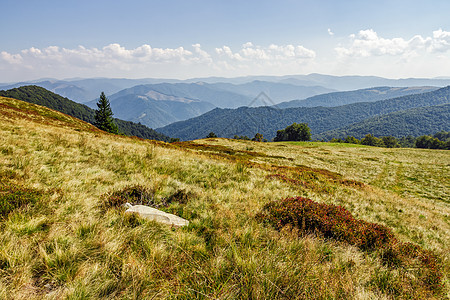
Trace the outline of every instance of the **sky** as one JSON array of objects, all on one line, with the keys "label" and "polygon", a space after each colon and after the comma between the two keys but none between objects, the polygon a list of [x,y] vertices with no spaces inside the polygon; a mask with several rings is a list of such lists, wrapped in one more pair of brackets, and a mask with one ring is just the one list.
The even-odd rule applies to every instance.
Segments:
[{"label": "sky", "polygon": [[276,1],[194,0],[38,0],[0,0],[0,82],[11,82],[50,78],[60,79],[81,77],[138,78],[167,78],[182,79],[213,76],[230,77],[253,75],[284,75],[317,73],[335,75],[371,75],[392,78],[429,77],[450,77],[450,1],[446,0],[369,0],[280,0]]}]

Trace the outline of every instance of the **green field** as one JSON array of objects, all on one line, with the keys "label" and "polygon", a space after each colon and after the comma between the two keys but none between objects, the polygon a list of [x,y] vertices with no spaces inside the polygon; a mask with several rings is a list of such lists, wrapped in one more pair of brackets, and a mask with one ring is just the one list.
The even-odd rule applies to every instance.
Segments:
[{"label": "green field", "polygon": [[[380,148],[357,145],[307,142],[262,143],[227,139],[209,139],[171,144],[107,134],[81,121],[48,109],[11,99],[0,98],[0,210],[0,298],[10,299],[39,298],[97,299],[101,298],[152,299],[442,299],[450,297],[450,152],[443,150]],[[267,203],[298,195],[320,203],[343,206],[357,219],[387,226],[402,243],[410,242],[435,255],[440,282],[436,286],[427,282],[427,274],[416,260],[407,263],[385,264],[382,249],[364,250],[342,240],[327,237],[317,232],[303,232],[294,226],[286,226],[280,229],[261,221],[256,217]],[[122,196],[129,187],[145,192],[146,199],[166,211],[188,219],[191,225],[181,228],[174,228],[124,213],[124,209],[106,201],[111,194]]]}]

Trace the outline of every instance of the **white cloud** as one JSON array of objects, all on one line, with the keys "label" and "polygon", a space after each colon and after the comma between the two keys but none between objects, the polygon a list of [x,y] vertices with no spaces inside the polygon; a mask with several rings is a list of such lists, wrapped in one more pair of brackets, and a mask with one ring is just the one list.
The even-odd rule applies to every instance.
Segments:
[{"label": "white cloud", "polygon": [[440,29],[436,31],[433,31],[433,36],[431,44],[428,49],[429,51],[434,52],[445,52],[449,50],[450,48],[450,32]]},{"label": "white cloud", "polygon": [[11,54],[4,51],[0,52],[0,58],[7,63],[12,64],[18,64],[22,63],[23,59],[21,55],[19,54]]},{"label": "white cloud", "polygon": [[298,68],[315,59],[316,53],[312,50],[299,45],[279,45],[259,46],[247,41],[235,52],[227,45],[209,51],[204,49],[200,44],[193,44],[189,50],[183,47],[171,48],[155,48],[147,44],[131,49],[125,47],[117,43],[113,43],[100,48],[89,48],[81,46],[72,49],[54,46],[39,49],[34,47],[22,50],[17,53],[0,52],[0,70],[7,70],[8,75],[0,79],[8,81],[47,77],[91,77],[96,76],[115,77],[165,77],[184,78],[196,76],[227,75],[233,75],[232,71],[240,71],[236,75],[263,73],[270,73],[297,72]]},{"label": "white cloud", "polygon": [[292,45],[278,45],[272,44],[267,47],[255,46],[252,43],[248,42],[241,46],[243,47],[238,51],[233,53],[230,47],[224,46],[221,48],[216,48],[216,53],[227,58],[234,60],[251,62],[272,61],[272,62],[294,60],[298,61],[314,59],[316,55],[314,51],[299,45],[296,46]]},{"label": "white cloud", "polygon": [[399,37],[389,39],[381,37],[372,29],[358,31],[360,33],[350,35],[350,44],[346,46],[335,47],[335,51],[342,57],[360,57],[383,56],[401,56],[406,58],[415,56],[424,51],[428,53],[443,52],[450,50],[450,32],[444,31],[441,29],[434,31],[432,37],[423,37],[420,35],[416,35],[409,40]]}]

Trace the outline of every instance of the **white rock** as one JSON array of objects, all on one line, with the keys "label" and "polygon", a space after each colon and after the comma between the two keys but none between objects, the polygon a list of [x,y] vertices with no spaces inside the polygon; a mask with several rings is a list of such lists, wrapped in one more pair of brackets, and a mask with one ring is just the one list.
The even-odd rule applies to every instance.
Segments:
[{"label": "white rock", "polygon": [[141,217],[161,223],[167,224],[175,226],[187,226],[189,223],[189,221],[175,215],[167,213],[157,209],[148,206],[142,205],[127,205],[128,209],[124,213],[138,213]]}]

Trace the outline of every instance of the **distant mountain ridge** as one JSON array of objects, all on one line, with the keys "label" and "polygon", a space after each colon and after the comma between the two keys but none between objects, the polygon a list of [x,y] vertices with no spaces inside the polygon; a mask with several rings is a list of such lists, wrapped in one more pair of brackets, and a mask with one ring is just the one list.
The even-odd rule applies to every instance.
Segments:
[{"label": "distant mountain ridge", "polygon": [[276,131],[296,122],[298,123],[305,122],[309,124],[312,134],[317,134],[359,122],[371,117],[413,108],[431,106],[450,103],[450,86],[430,92],[411,95],[374,102],[364,102],[335,107],[322,107],[278,109],[271,107],[263,107],[253,108],[243,107],[236,109],[215,109],[201,116],[185,121],[175,123],[158,129],[162,133],[185,140],[204,138],[211,130],[217,135],[223,137],[232,137],[236,135],[243,135],[252,136],[258,132],[270,139],[276,135]]},{"label": "distant mountain ridge", "polygon": [[[70,100],[38,86],[23,86],[23,87],[0,91],[0,96],[12,98],[44,106],[77,118],[89,123],[93,124],[94,122],[95,111],[87,106]],[[156,131],[141,124],[137,124],[132,122],[118,119],[113,119],[118,126],[120,132],[126,135],[135,136],[142,138],[158,140],[169,142],[170,138]]]},{"label": "distant mountain ridge", "polygon": [[286,83],[255,80],[250,82],[241,84],[221,83],[215,83],[207,84],[211,87],[218,89],[226,90],[244,95],[254,99],[262,92],[266,94],[270,99],[271,103],[256,103],[252,106],[257,106],[277,104],[284,101],[295,99],[304,99],[312,96],[332,92],[336,90],[319,86],[305,86]]},{"label": "distant mountain ridge", "polygon": [[[0,83],[0,88],[5,89],[9,89],[27,85],[37,85],[80,103],[88,102],[94,99],[103,91],[108,96],[123,90],[137,85],[165,83],[183,83],[187,84],[192,83],[215,84],[219,83],[223,85],[231,84],[244,86],[236,88],[245,90],[243,96],[248,95],[245,91],[252,82],[264,81],[270,83],[279,83],[281,88],[271,88],[269,83],[265,88],[275,91],[267,93],[277,102],[297,99],[300,100],[318,94],[334,91],[345,91],[369,88],[379,86],[395,86],[399,87],[418,86],[431,86],[442,87],[450,85],[450,78],[423,78],[391,79],[373,76],[338,76],[318,74],[309,74],[307,75],[263,76],[250,76],[230,78],[218,77],[194,78],[184,80],[172,79],[149,78],[137,79],[115,78],[77,78],[61,80],[51,79],[45,79],[13,83]],[[296,90],[293,86],[303,86],[307,92],[308,89],[313,90],[317,88],[317,91],[312,94],[300,92],[294,97],[290,99],[283,98],[290,93],[288,89]],[[283,91],[282,84],[289,84],[291,87]],[[256,95],[254,93],[249,96],[253,99]],[[215,105],[219,107],[227,107],[229,106]],[[260,93],[263,89],[258,89]]]}]

